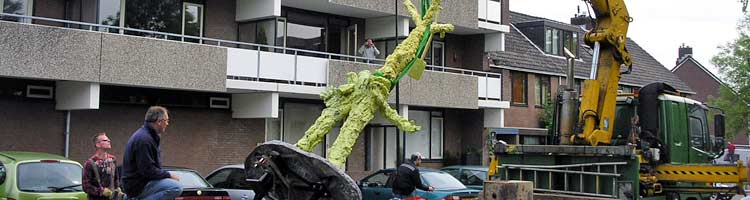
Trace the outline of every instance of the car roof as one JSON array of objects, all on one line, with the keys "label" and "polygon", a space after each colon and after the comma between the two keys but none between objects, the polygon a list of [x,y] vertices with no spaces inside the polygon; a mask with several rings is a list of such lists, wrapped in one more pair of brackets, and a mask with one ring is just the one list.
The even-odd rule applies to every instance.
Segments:
[{"label": "car roof", "polygon": [[32,160],[41,160],[45,159],[56,160],[62,160],[71,161],[71,160],[62,156],[48,153],[33,152],[11,151],[2,151],[1,153],[0,151],[0,156],[2,156],[8,158],[17,162]]},{"label": "car roof", "polygon": [[441,168],[444,169],[463,169],[478,170],[487,171],[488,169],[488,167],[487,166],[473,165],[455,165],[453,166],[449,166]]}]

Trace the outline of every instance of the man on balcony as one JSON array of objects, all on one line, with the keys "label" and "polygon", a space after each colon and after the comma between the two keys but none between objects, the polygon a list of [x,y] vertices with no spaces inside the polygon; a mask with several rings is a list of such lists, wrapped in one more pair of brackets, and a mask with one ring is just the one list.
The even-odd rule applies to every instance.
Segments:
[{"label": "man on balcony", "polygon": [[358,51],[359,54],[366,58],[368,58],[364,61],[371,64],[373,58],[374,60],[380,53],[378,49],[375,46],[372,40],[373,39],[367,39],[366,43],[361,46]]}]

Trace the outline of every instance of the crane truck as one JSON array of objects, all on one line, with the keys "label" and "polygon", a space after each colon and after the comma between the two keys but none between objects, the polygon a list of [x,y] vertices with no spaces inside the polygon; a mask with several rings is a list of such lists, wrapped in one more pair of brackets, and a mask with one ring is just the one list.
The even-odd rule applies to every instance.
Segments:
[{"label": "crane truck", "polygon": [[[584,40],[593,50],[591,74],[588,80],[584,81],[582,95],[576,94],[573,67],[575,57],[567,51],[568,65],[566,86],[561,89],[556,99],[555,117],[548,144],[542,145],[507,145],[494,135],[495,142],[491,149],[492,155],[488,175],[495,180],[520,180],[533,182],[534,193],[545,193],[573,195],[577,197],[632,199],[728,199],[734,194],[744,194],[743,183],[747,181],[748,171],[742,162],[728,165],[712,164],[713,160],[722,155],[724,147],[724,116],[720,110],[710,108],[703,103],[684,97],[675,89],[664,83],[653,83],[645,85],[634,94],[617,93],[620,75],[630,74],[633,61],[625,46],[628,26],[632,19],[629,15],[624,0],[587,0],[595,14],[594,28],[585,34]],[[709,122],[714,122],[715,133],[708,133]]]}]

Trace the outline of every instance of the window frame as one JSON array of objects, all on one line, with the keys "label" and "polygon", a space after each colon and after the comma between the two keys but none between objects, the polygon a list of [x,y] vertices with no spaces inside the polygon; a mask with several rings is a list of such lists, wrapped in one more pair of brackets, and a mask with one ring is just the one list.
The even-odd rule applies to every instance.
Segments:
[{"label": "window frame", "polygon": [[[205,12],[205,8],[203,4],[194,3],[188,2],[183,2],[181,12],[181,32],[182,36],[186,35],[186,20],[185,22],[186,17],[185,17],[187,13],[186,10],[189,6],[195,6],[199,8],[198,13],[199,17],[198,18],[199,29],[198,32],[198,36],[190,35],[192,36],[202,38],[204,34]],[[199,39],[198,43],[203,43],[203,41]],[[182,41],[183,41],[184,43],[185,39],[183,36]]]},{"label": "window frame", "polygon": [[[26,5],[25,12],[25,16],[34,16],[34,0],[22,0],[25,1],[27,6]],[[22,19],[14,20],[15,22],[26,23],[31,23],[31,19],[25,18],[26,19]],[[0,13],[5,13],[4,8],[4,0],[0,0]]]},{"label": "window frame", "polygon": [[[511,72],[511,105],[524,106],[528,105],[528,75],[527,73],[519,72]],[[521,95],[522,101],[517,102],[515,98],[516,92],[518,90],[516,86],[517,85],[516,80],[521,77],[524,77],[521,79],[523,79],[521,88],[518,89],[522,89],[522,93]],[[520,77],[515,77],[518,76]]]},{"label": "window frame", "polygon": [[[543,75],[537,74],[534,76],[536,77],[534,89],[535,89],[535,106],[538,107],[543,107],[551,98],[551,78],[552,77]],[[537,89],[540,89],[539,94],[537,94]],[[546,85],[542,85],[543,82],[546,82]],[[549,94],[549,99],[548,97]]]}]

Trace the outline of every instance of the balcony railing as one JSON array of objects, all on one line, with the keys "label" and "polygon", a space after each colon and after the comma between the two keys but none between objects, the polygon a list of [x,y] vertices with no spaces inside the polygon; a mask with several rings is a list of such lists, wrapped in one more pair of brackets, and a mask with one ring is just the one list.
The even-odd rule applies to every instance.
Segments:
[{"label": "balcony railing", "polygon": [[[67,28],[105,32],[113,34],[134,35],[179,42],[194,41],[201,44],[218,46],[228,48],[228,60],[227,79],[280,83],[321,87],[326,87],[328,83],[327,76],[328,72],[327,65],[327,60],[338,60],[376,64],[381,64],[386,61],[382,59],[373,59],[357,56],[300,49],[211,38],[153,31],[123,27],[41,17],[4,13],[0,13],[0,17],[10,17],[23,19],[27,22],[33,20],[61,23],[63,28]],[[477,77],[478,94],[479,100],[495,100],[499,101],[502,87],[501,74],[495,73],[449,67],[428,65],[425,70],[442,73],[461,74]],[[246,63],[256,63],[248,68]],[[233,60],[233,58],[241,58],[241,60]]]}]

